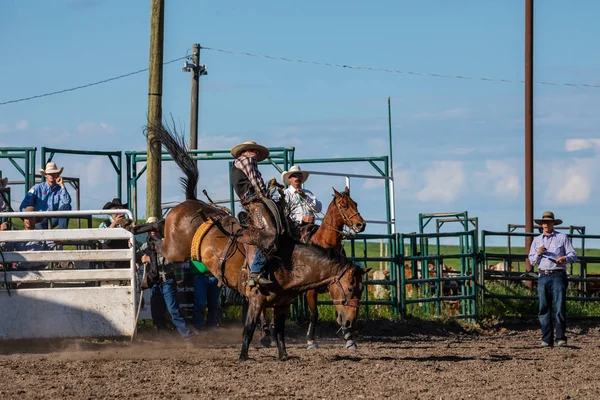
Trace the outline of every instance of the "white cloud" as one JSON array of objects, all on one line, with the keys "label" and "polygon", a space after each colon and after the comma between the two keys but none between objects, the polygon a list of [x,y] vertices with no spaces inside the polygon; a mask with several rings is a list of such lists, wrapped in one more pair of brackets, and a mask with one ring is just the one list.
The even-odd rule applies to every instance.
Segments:
[{"label": "white cloud", "polygon": [[385,181],[382,179],[366,179],[363,184],[362,187],[365,189],[372,189],[384,187]]},{"label": "white cloud", "polygon": [[417,198],[421,201],[429,201],[434,202],[449,203],[458,198],[465,186],[465,175],[464,166],[462,161],[441,161],[434,162],[432,167],[423,172],[423,178],[425,182],[425,186],[417,194]]},{"label": "white cloud", "polygon": [[29,126],[29,122],[26,120],[20,120],[12,124],[0,124],[0,134],[4,133],[8,133],[18,131],[26,131]]},{"label": "white cloud", "polygon": [[111,125],[104,122],[97,123],[90,121],[85,121],[77,126],[76,129],[77,133],[85,135],[103,134],[111,134],[115,133],[115,128]]},{"label": "white cloud", "polygon": [[553,204],[560,205],[576,205],[585,204],[591,197],[592,185],[595,181],[595,172],[600,165],[599,159],[595,158],[580,159],[576,158],[571,161],[567,161],[563,160],[560,165],[554,165],[550,168],[548,176],[544,181],[546,188],[545,195]]},{"label": "white cloud", "polygon": [[593,149],[596,151],[600,151],[600,139],[585,139],[576,138],[572,139],[566,139],[565,144],[565,150],[568,152],[572,152],[589,149]]},{"label": "white cloud", "polygon": [[485,172],[475,172],[475,178],[481,182],[480,189],[482,192],[491,191],[496,196],[510,198],[514,198],[518,196],[521,190],[519,178],[517,174],[516,167],[510,165],[508,162],[500,160],[485,160]]},{"label": "white cloud", "polygon": [[14,126],[16,131],[24,131],[28,129],[29,123],[27,120],[19,120],[21,121],[17,121]]}]

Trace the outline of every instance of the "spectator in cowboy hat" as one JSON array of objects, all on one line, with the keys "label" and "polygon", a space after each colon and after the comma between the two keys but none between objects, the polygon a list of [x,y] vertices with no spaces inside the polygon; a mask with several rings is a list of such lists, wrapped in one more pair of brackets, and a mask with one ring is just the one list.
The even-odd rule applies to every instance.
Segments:
[{"label": "spectator in cowboy hat", "polygon": [[[539,318],[542,334],[542,347],[552,347],[556,338],[556,346],[567,346],[566,329],[567,325],[566,304],[566,295],[568,284],[566,269],[566,264],[575,262],[577,256],[569,238],[564,234],[555,230],[553,226],[562,224],[562,219],[556,219],[553,212],[545,211],[540,219],[534,219],[535,223],[542,226],[543,230],[542,234],[534,238],[528,256],[531,265],[538,265],[539,276],[538,281],[539,313]],[[555,315],[556,337],[554,334],[554,328],[552,318],[552,303],[554,303]]]},{"label": "spectator in cowboy hat", "polygon": [[[0,243],[0,248],[4,251],[36,251],[53,250],[56,246],[54,242],[50,241],[36,241],[32,240],[27,242],[10,242]],[[44,269],[47,265],[47,263],[42,261],[24,261],[15,264],[17,269],[34,270]],[[37,217],[23,217],[24,225],[25,230],[36,230],[36,225],[41,219]],[[34,212],[37,210],[32,206],[28,206],[22,211],[27,212]],[[0,232],[8,229],[6,222],[0,225]]]},{"label": "spectator in cowboy hat", "polygon": [[289,171],[284,171],[281,176],[284,185],[289,185],[284,191],[286,206],[284,213],[290,220],[294,226],[292,230],[295,236],[299,236],[300,227],[305,225],[314,224],[315,218],[315,213],[321,212],[322,208],[322,204],[311,191],[303,188],[303,185],[309,177],[309,173],[301,170],[299,166],[293,165]]},{"label": "spectator in cowboy hat", "polygon": [[[115,228],[124,227],[129,221],[124,214],[109,214],[107,219],[106,219],[100,223],[99,228]],[[100,241],[102,249],[128,249],[130,245],[129,241],[124,239],[115,240],[105,239]],[[102,210],[127,209],[127,204],[123,204],[119,198],[114,198],[112,201],[105,203]],[[125,261],[105,261],[105,268],[125,268],[129,267],[129,262]]]},{"label": "spectator in cowboy hat", "polygon": [[[59,169],[54,162],[48,162],[44,169],[39,169],[41,173],[45,178],[45,181],[34,185],[27,193],[20,206],[21,212],[28,206],[34,206],[37,211],[66,211],[71,210],[71,198],[65,186],[61,175],[64,168]],[[36,224],[37,229],[45,229],[57,227],[60,229],[68,229],[68,218],[45,218]]]}]

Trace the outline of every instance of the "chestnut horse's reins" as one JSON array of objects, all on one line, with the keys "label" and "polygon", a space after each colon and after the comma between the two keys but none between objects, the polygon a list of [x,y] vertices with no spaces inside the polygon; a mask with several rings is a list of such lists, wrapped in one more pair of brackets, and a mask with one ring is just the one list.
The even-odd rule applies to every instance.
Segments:
[{"label": "chestnut horse's reins", "polygon": [[360,303],[360,299],[348,299],[346,293],[343,288],[340,282],[340,279],[346,272],[351,266],[347,264],[329,284],[328,289],[332,284],[337,284],[342,292],[343,296],[343,300],[337,299],[332,299],[332,303],[335,305],[341,305],[348,306],[356,308],[359,308]]}]

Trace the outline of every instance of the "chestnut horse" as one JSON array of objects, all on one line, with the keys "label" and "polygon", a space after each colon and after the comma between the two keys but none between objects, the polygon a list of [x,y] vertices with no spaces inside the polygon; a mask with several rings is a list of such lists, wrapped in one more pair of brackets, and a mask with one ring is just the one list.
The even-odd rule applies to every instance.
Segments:
[{"label": "chestnut horse", "polygon": [[[306,243],[319,246],[326,249],[334,249],[339,252],[343,252],[342,239],[346,234],[343,230],[345,225],[355,234],[363,232],[366,226],[366,223],[358,211],[357,203],[350,196],[350,191],[347,186],[341,193],[334,189],[334,198],[330,203],[324,216],[320,226],[312,236],[303,238]],[[309,325],[307,333],[307,349],[317,348],[318,344],[315,340],[315,329],[318,322],[318,309],[317,305],[319,292],[325,292],[313,289],[306,292],[309,310]],[[346,348],[357,348],[349,333],[345,335],[346,344]]]},{"label": "chestnut horse", "polygon": [[[242,348],[239,356],[240,360],[248,359],[248,349],[261,313],[267,307],[274,307],[274,328],[279,360],[287,360],[284,336],[284,326],[291,301],[302,292],[312,289],[328,288],[338,316],[337,321],[344,331],[351,332],[355,327],[363,287],[362,278],[369,270],[363,270],[337,251],[299,243],[284,235],[280,237],[277,250],[270,259],[266,267],[270,272],[274,283],[267,288],[245,286],[248,270],[244,268],[246,252],[253,248],[236,241],[236,235],[229,234],[218,223],[208,224],[198,252],[202,261],[221,282],[243,294],[247,298],[248,308],[244,323]],[[151,128],[156,139],[162,144],[185,174],[181,179],[186,195],[186,200],[175,207],[168,213],[164,223],[164,239],[158,251],[172,263],[188,261],[191,257],[192,240],[198,228],[213,217],[222,217],[226,213],[197,199],[195,193],[198,181],[198,172],[194,162],[188,154],[184,140],[161,126]],[[137,233],[153,229],[161,230],[162,226],[158,223],[136,227]],[[274,221],[268,221],[272,226]]]}]

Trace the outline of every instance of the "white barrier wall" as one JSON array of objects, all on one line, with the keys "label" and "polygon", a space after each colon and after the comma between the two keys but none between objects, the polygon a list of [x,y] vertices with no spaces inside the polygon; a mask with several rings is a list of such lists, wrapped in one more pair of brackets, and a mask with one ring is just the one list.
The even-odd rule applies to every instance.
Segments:
[{"label": "white barrier wall", "polygon": [[[47,283],[41,288],[19,288],[0,291],[0,340],[13,339],[104,337],[130,336],[134,334],[136,323],[136,300],[135,247],[119,250],[68,250],[9,252],[1,252],[0,263],[10,263],[24,261],[56,262],[61,261],[129,261],[130,268],[108,269],[78,269],[0,272],[0,282],[24,286],[39,283]],[[86,229],[15,231],[0,231],[0,242],[55,241],[93,241],[106,239],[134,241],[133,234],[121,228],[101,229]],[[40,216],[54,216],[93,215],[115,213],[110,210],[88,211],[29,213],[0,213],[0,217]],[[120,214],[126,213],[131,219],[131,213],[118,210]]]}]

